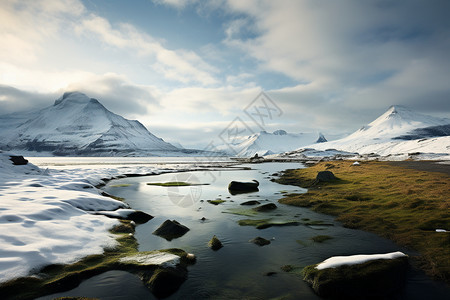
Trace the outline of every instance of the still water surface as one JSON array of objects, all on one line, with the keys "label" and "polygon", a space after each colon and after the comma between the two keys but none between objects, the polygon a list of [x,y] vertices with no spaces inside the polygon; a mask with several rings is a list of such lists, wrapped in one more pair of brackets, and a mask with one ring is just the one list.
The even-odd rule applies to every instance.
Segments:
[{"label": "still water surface", "polygon": [[[280,297],[284,299],[319,299],[305,283],[297,276],[280,271],[280,267],[287,264],[301,267],[319,262],[331,256],[344,255],[382,253],[397,251],[413,254],[393,243],[370,233],[343,228],[333,217],[313,212],[307,209],[283,205],[276,202],[286,192],[300,193],[306,191],[297,187],[281,185],[270,181],[270,175],[285,169],[303,167],[297,163],[267,163],[246,165],[253,170],[243,170],[229,169],[220,171],[192,172],[120,179],[111,181],[105,188],[107,192],[126,199],[132,208],[144,211],[156,217],[150,221],[136,228],[135,236],[139,243],[139,250],[144,251],[168,248],[181,248],[196,255],[198,260],[195,265],[189,267],[188,279],[170,299],[268,299]],[[103,299],[154,299],[153,295],[147,290],[136,276],[122,271],[110,271],[87,280],[74,290],[41,298],[48,299],[64,296],[76,296],[97,297]],[[449,290],[443,285],[432,281],[419,272],[411,270],[408,275],[408,281],[404,290],[392,299],[447,299]],[[253,227],[241,227],[236,222],[246,218],[288,220],[315,220],[334,224],[334,226],[303,226],[275,227],[259,230]],[[226,213],[227,209],[244,208],[238,204],[250,200],[258,200],[263,204],[272,202],[279,206],[276,210],[250,217]],[[176,220],[190,228],[189,232],[180,238],[168,241],[151,233],[167,219]],[[255,179],[261,183],[259,192],[231,196],[226,187],[231,180],[247,181]],[[168,181],[186,181],[203,183],[208,185],[181,187],[148,186],[147,182],[166,182]],[[213,235],[217,236],[225,246],[218,251],[213,251],[206,246]],[[271,240],[271,244],[263,247],[252,244],[249,240],[258,236]],[[333,238],[322,243],[315,243],[310,239],[317,235],[327,235]],[[217,206],[205,202],[219,198],[227,201]],[[268,271],[277,273],[267,277]],[[204,216],[207,220],[201,221]]]}]

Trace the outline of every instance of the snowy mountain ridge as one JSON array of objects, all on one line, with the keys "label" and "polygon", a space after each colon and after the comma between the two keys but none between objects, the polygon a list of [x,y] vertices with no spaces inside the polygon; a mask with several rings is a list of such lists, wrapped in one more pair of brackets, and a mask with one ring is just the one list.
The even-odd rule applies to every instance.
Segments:
[{"label": "snowy mountain ridge", "polygon": [[37,111],[20,114],[12,114],[1,116],[0,148],[7,150],[43,151],[58,155],[126,155],[131,153],[142,152],[150,153],[154,151],[179,151],[181,150],[150,133],[139,121],[126,119],[106,109],[97,99],[91,98],[80,92],[68,92],[55,101],[54,105]]},{"label": "snowy mountain ridge", "polygon": [[325,137],[321,133],[317,134],[313,133],[288,133],[284,130],[280,129],[271,133],[264,131],[259,132],[246,137],[241,137],[240,143],[232,146],[235,153],[229,153],[240,157],[253,157],[256,153],[259,156],[281,153],[293,150],[306,145],[316,142],[316,143],[326,141]]},{"label": "snowy mountain ridge", "polygon": [[372,122],[346,137],[329,142],[309,145],[303,148],[312,148],[318,150],[335,149],[348,152],[352,152],[363,154],[375,153],[379,155],[386,155],[417,152],[450,154],[450,119],[433,117],[415,112],[404,106],[391,106],[386,112]]}]

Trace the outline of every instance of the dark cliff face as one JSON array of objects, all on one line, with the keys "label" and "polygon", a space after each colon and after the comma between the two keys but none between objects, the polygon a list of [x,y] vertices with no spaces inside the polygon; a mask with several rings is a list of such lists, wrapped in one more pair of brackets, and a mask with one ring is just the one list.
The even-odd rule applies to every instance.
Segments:
[{"label": "dark cliff face", "polygon": [[392,139],[401,140],[415,140],[424,138],[428,138],[444,136],[450,136],[450,124],[446,125],[434,126],[423,128],[419,128],[412,131],[405,135],[402,135],[394,138]]}]

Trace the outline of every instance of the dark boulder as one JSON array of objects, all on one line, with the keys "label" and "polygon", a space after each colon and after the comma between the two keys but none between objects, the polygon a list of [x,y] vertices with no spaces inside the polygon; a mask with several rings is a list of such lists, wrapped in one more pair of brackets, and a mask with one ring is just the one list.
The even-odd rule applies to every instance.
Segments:
[{"label": "dark boulder", "polygon": [[255,238],[250,240],[249,242],[253,243],[259,246],[263,246],[268,245],[271,243],[270,241],[261,237],[257,237]]},{"label": "dark boulder", "polygon": [[256,205],[260,204],[260,202],[256,200],[249,200],[251,201],[247,201],[240,204],[241,205],[246,205],[250,206],[252,205]]},{"label": "dark boulder", "polygon": [[316,183],[321,182],[328,182],[336,179],[335,175],[330,171],[319,171],[316,177]]},{"label": "dark boulder", "polygon": [[138,224],[142,224],[145,223],[154,218],[154,217],[144,212],[140,211],[134,211],[127,216],[126,219],[131,220]]},{"label": "dark boulder", "polygon": [[270,203],[266,204],[253,208],[253,210],[260,212],[265,212],[273,210],[277,208],[277,206],[273,203]]},{"label": "dark boulder", "polygon": [[212,239],[209,241],[208,245],[211,249],[216,251],[223,247],[223,245],[219,239],[214,235]]},{"label": "dark boulder", "polygon": [[14,165],[26,165],[28,164],[28,160],[26,159],[22,156],[10,156],[10,160],[12,161]]},{"label": "dark boulder", "polygon": [[144,282],[145,284],[157,298],[165,298],[169,296],[179,289],[181,285],[187,278],[187,271],[183,269],[177,268],[166,268],[162,269],[156,269],[153,273],[150,278],[144,278]]},{"label": "dark boulder", "polygon": [[254,180],[250,182],[247,182],[231,181],[229,185],[228,184],[228,189],[231,194],[235,194],[258,191],[259,182],[255,180]]},{"label": "dark boulder", "polygon": [[405,281],[405,277],[408,266],[408,260],[406,256],[393,259],[386,259],[372,260],[361,264],[349,265],[345,265],[333,268],[318,270],[314,264],[303,269],[303,278],[313,289],[320,297],[331,299],[387,299],[401,289]]},{"label": "dark boulder", "polygon": [[169,241],[182,236],[191,229],[181,224],[175,220],[171,221],[172,220],[166,220],[160,227],[153,232],[154,235],[157,235],[164,238]]}]

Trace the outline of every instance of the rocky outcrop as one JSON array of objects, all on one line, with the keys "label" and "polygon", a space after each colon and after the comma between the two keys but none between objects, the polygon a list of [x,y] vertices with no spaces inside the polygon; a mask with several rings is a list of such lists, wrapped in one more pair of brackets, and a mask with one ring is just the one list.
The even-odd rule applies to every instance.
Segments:
[{"label": "rocky outcrop", "polygon": [[212,239],[209,241],[208,245],[211,249],[216,251],[223,247],[223,245],[219,239],[214,235]]},{"label": "rocky outcrop", "polygon": [[403,287],[406,271],[408,267],[408,261],[407,256],[391,259],[383,259],[371,260],[364,263],[350,265],[346,265],[318,270],[316,265],[307,266],[303,271],[303,278],[313,289],[315,293],[322,297],[329,299],[385,299]]},{"label": "rocky outcrop", "polygon": [[191,229],[181,224],[175,220],[166,220],[160,227],[153,232],[154,235],[157,235],[164,238],[169,241],[173,239],[178,238],[182,236]]},{"label": "rocky outcrop", "polygon": [[319,171],[316,177],[315,183],[324,182],[328,182],[337,179],[334,174],[330,171]]},{"label": "rocky outcrop", "polygon": [[28,160],[26,159],[22,156],[10,156],[10,160],[12,161],[14,165],[26,165],[28,164]]},{"label": "rocky outcrop", "polygon": [[256,205],[260,204],[260,202],[256,200],[249,200],[251,201],[247,201],[240,204],[241,205],[251,206],[252,205]]},{"label": "rocky outcrop", "polygon": [[265,212],[273,210],[277,208],[277,206],[273,203],[270,203],[266,204],[253,208],[254,211],[261,212]]}]

